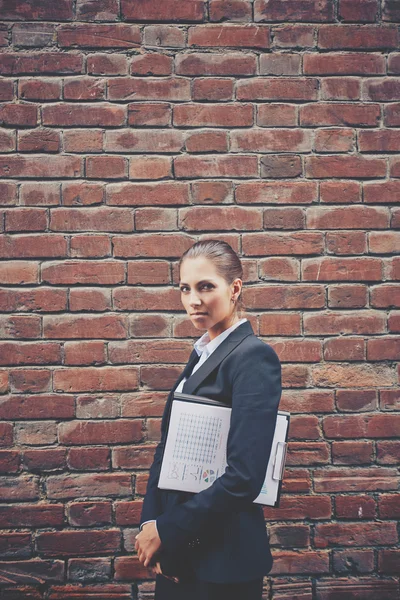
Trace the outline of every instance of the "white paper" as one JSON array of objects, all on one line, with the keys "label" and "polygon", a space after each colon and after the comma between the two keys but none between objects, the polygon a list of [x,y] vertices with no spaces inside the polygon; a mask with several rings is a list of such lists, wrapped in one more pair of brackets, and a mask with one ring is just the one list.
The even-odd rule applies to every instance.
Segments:
[{"label": "white paper", "polygon": [[[231,414],[231,408],[180,400],[174,400],[172,406],[169,427],[158,484],[158,488],[186,491],[197,493],[207,488],[220,476],[225,472],[227,465],[226,453]],[[273,441],[270,460],[267,468],[266,477],[260,493],[254,502],[259,504],[274,505],[277,498],[280,480],[273,478],[275,466],[275,473],[281,473],[285,458],[285,441],[288,424],[288,413],[282,412],[278,416]]]}]

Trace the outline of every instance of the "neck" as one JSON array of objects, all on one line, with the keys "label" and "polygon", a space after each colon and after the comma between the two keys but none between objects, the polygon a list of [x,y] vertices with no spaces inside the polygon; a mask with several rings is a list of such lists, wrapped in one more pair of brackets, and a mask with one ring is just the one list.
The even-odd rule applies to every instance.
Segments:
[{"label": "neck", "polygon": [[212,340],[219,335],[224,331],[233,325],[237,323],[240,319],[239,315],[236,313],[228,317],[228,320],[226,319],[216,324],[211,328],[207,330],[211,341]]}]

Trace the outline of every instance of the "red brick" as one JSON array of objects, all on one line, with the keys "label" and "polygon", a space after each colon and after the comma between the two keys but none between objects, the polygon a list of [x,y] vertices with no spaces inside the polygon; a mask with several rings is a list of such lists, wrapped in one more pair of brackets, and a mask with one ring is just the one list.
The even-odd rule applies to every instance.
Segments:
[{"label": "red brick", "polygon": [[394,158],[389,158],[390,173],[390,177],[399,178],[400,178],[400,160],[396,157],[392,157]]},{"label": "red brick", "polygon": [[393,544],[398,541],[398,536],[396,530],[395,523],[352,523],[350,528],[347,523],[325,523],[323,524],[316,524],[315,529],[315,546],[318,548],[325,548],[338,545],[349,546],[382,545]]},{"label": "red brick", "polygon": [[377,49],[398,49],[398,36],[396,27],[392,26],[385,26],[365,25],[361,27],[357,25],[336,25],[323,26],[319,28],[318,43],[319,48],[326,49],[364,49],[368,50]]},{"label": "red brick", "polygon": [[47,449],[28,449],[23,452],[23,464],[25,469],[35,472],[41,472],[58,470],[66,468],[66,451],[62,448],[51,448]]},{"label": "red brick", "polygon": [[[332,442],[332,460],[333,464],[347,464],[351,465],[364,464],[371,464],[373,459],[373,446],[372,442],[358,441],[353,441],[349,442],[345,441]],[[372,518],[375,516],[372,513]],[[350,500],[347,497],[346,500]]]},{"label": "red brick", "polygon": [[[390,386],[394,385],[394,373],[387,367],[383,365],[375,368],[373,372],[367,367],[369,365],[351,364],[335,364],[333,369],[332,364],[321,364],[314,366],[311,374],[314,385],[328,387],[332,386],[337,387],[337,386],[345,388],[349,387],[382,386]],[[383,320],[381,317],[380,322],[371,318],[371,323],[366,323],[365,330],[380,330],[381,333],[383,329]],[[329,322],[326,327],[329,332]],[[336,329],[334,333],[338,333]]]},{"label": "red brick", "polygon": [[109,80],[108,85],[108,96],[110,100],[132,100],[137,101],[146,100],[175,101],[185,101],[190,100],[191,96],[190,89],[190,80],[179,77],[172,77],[170,78],[117,78]]},{"label": "red brick", "polygon": [[83,448],[70,448],[68,455],[68,465],[71,470],[75,470],[86,471],[86,470],[101,471],[108,470],[110,467],[110,450],[107,448]]},{"label": "red brick", "polygon": [[65,79],[64,82],[64,100],[99,100],[104,99],[105,93],[105,80],[99,80],[88,77],[81,78]]},{"label": "red brick", "polygon": [[293,575],[297,573],[301,574],[312,573],[329,573],[329,556],[327,552],[303,551],[300,553],[293,551],[283,551],[281,550],[274,554],[274,558],[273,567],[270,574],[274,576],[283,573],[289,573]]},{"label": "red brick", "polygon": [[207,75],[216,76],[247,76],[256,74],[256,57],[251,54],[245,54],[232,52],[226,55],[218,53],[211,54],[195,53],[178,55],[176,59],[176,73],[180,75],[193,76],[203,76]]},{"label": "red brick", "polygon": [[340,337],[327,340],[324,344],[323,355],[326,360],[333,361],[348,361],[363,360],[365,355],[365,341],[361,338],[349,338],[351,337],[344,338]]},{"label": "red brick", "polygon": [[[397,600],[398,594],[398,583],[394,580],[380,579],[373,577],[356,577],[352,576],[347,578],[336,578],[318,579],[316,586],[316,600],[332,600],[335,598],[340,598],[347,594],[353,600],[376,600],[377,597],[385,598],[385,600]],[[352,569],[351,575],[354,574]]]},{"label": "red brick", "polygon": [[307,25],[281,25],[273,28],[273,42],[274,46],[281,48],[304,47],[315,47],[314,34],[314,27]]},{"label": "red brick", "polygon": [[52,152],[56,153],[60,151],[60,133],[52,130],[43,128],[43,129],[30,130],[25,132],[21,131],[18,134],[18,151],[23,152],[44,152],[48,153]]},{"label": "red brick", "polygon": [[[39,476],[27,475],[23,474],[18,476],[2,476],[0,482],[0,491],[2,502],[8,502],[13,503],[26,500],[39,500]],[[3,441],[3,431],[1,431],[2,427],[0,425],[1,437]]]},{"label": "red brick", "polygon": [[377,392],[374,390],[337,390],[336,395],[336,401],[338,409],[345,412],[352,411],[354,412],[369,411],[373,410],[377,408]]},{"label": "red brick", "polygon": [[77,527],[85,527],[106,525],[112,523],[112,508],[110,502],[77,502],[71,504],[68,509],[68,520],[71,525]]},{"label": "red brick", "polygon": [[[77,396],[77,400],[76,417],[82,419],[91,419],[114,418],[119,417],[119,408],[117,395],[109,394],[103,394],[98,396],[84,395]],[[78,345],[81,342],[77,342]]]},{"label": "red brick", "polygon": [[378,569],[379,573],[390,574],[397,575],[400,569],[400,550],[395,550],[385,549],[379,551],[378,560]]},{"label": "red brick", "polygon": [[385,232],[371,232],[369,235],[369,240],[370,252],[373,254],[381,254],[386,253],[391,254],[391,253],[395,254],[399,253],[400,249],[400,232],[390,231]]},{"label": "red brick", "polygon": [[250,0],[210,0],[209,5],[210,21],[218,22],[221,21],[242,21],[246,22],[252,20],[252,8]]},{"label": "red brick", "polygon": [[98,126],[120,126],[125,124],[125,111],[124,107],[114,105],[105,103],[100,103],[93,106],[88,111],[88,105],[84,104],[74,104],[63,103],[59,104],[43,106],[42,115],[43,124],[57,127],[66,126],[85,126],[89,127]]},{"label": "red brick", "polygon": [[323,418],[323,428],[326,436],[332,438],[339,438],[378,437],[389,438],[398,436],[400,432],[400,415],[379,414],[373,415],[354,415],[328,416]]},{"label": "red brick", "polygon": [[[339,311],[335,312],[331,312],[311,314],[304,315],[304,331],[309,335],[334,335],[339,333],[344,334],[365,335],[384,332],[384,316],[376,311],[361,311],[357,313]],[[351,321],[357,317],[357,322]],[[305,259],[313,261],[315,259]]]},{"label": "red brick", "polygon": [[91,497],[123,497],[132,495],[132,490],[131,475],[123,473],[95,473],[91,474],[74,474],[52,475],[48,476],[46,483],[47,497],[50,499],[73,499]]},{"label": "red brick", "polygon": [[[400,122],[400,103],[395,103],[397,104],[388,105],[384,107],[384,122],[386,126],[399,126]],[[395,89],[395,93],[394,95],[398,97],[398,93]]]},{"label": "red brick", "polygon": [[394,332],[399,333],[400,331],[400,314],[396,313],[394,313],[389,316],[388,321],[388,328],[389,332]]},{"label": "red brick", "polygon": [[80,153],[86,153],[101,152],[103,148],[103,131],[92,129],[85,129],[83,130],[69,130],[63,132],[64,152]]},{"label": "red brick", "polygon": [[121,156],[100,156],[94,157],[86,158],[86,175],[88,179],[125,179],[128,177],[127,170],[127,162],[125,158]]},{"label": "red brick", "polygon": [[378,339],[371,339],[367,341],[367,360],[374,360],[372,361],[381,360],[397,360],[400,356],[400,337],[395,337],[387,338],[383,337]]},{"label": "red brick", "polygon": [[[0,473],[15,473],[19,470],[20,464],[20,452],[13,450],[0,450]],[[0,512],[0,518],[1,516],[1,510]]]},{"label": "red brick", "polygon": [[0,523],[1,527],[5,528],[14,527],[12,528],[33,527],[55,527],[62,526],[64,518],[64,508],[62,504],[40,502],[36,504],[23,503],[25,504],[7,505],[4,504],[0,506]]},{"label": "red brick", "polygon": [[81,582],[88,581],[107,581],[111,579],[111,558],[73,558],[68,561],[68,565],[67,576],[68,580]]},{"label": "red brick", "polygon": [[249,104],[226,104],[220,105],[206,104],[187,104],[174,106],[173,117],[174,126],[197,127],[213,127],[217,126],[228,127],[245,127],[253,125],[253,107]]},{"label": "red brick", "polygon": [[400,53],[391,53],[388,57],[388,74],[399,74],[400,72]]},{"label": "red brick", "polygon": [[98,204],[103,201],[104,189],[102,184],[82,182],[67,182],[63,184],[63,204],[66,206]]},{"label": "red brick", "polygon": [[378,12],[378,0],[339,0],[339,16],[343,21],[356,22],[374,22],[377,20]]},{"label": "red brick", "polygon": [[311,151],[312,141],[309,133],[300,129],[293,130],[283,129],[263,129],[241,132],[231,132],[231,150],[235,152],[307,152]]},{"label": "red brick", "polygon": [[11,80],[2,79],[2,84],[0,88],[0,101],[10,101],[13,99],[14,93],[14,82]]},{"label": "red brick", "polygon": [[193,81],[193,101],[227,101],[232,100],[234,84],[233,80],[220,78],[206,78],[208,79],[195,78]]},{"label": "red brick", "polygon": [[374,569],[374,553],[372,549],[367,550],[349,549],[344,550],[333,550],[333,570],[337,573],[346,573],[350,574],[354,573],[372,573]]},{"label": "red brick", "polygon": [[[184,143],[183,133],[176,130],[134,130],[124,129],[107,132],[104,147],[106,152],[133,153],[154,153],[159,154],[164,153],[177,153],[182,150]],[[123,159],[119,155],[116,159]]]},{"label": "red brick", "polygon": [[164,0],[161,6],[156,0],[142,0],[139,5],[135,2],[128,0],[121,0],[121,12],[123,20],[144,22],[148,21],[199,22],[204,20],[204,0],[192,0],[188,3],[177,0]]},{"label": "red brick", "polygon": [[279,75],[288,76],[299,75],[301,72],[301,54],[281,53],[276,52],[271,54],[264,54],[260,56],[260,74],[267,75]]},{"label": "red brick", "polygon": [[364,203],[396,203],[400,202],[400,181],[387,181],[379,183],[366,183],[364,186]]},{"label": "red brick", "polygon": [[104,21],[117,20],[119,12],[118,9],[118,4],[117,0],[77,0],[76,10],[79,20],[97,20]]},{"label": "red brick", "polygon": [[321,80],[321,98],[324,100],[358,100],[360,97],[361,85],[361,81],[359,78],[343,77],[329,77]]},{"label": "red brick", "polygon": [[171,125],[171,106],[167,103],[163,103],[146,103],[142,104],[138,103],[128,105],[128,124],[137,127],[143,126],[144,127],[160,126],[162,127]]},{"label": "red brick", "polygon": [[239,80],[237,84],[237,99],[253,101],[261,100],[273,100],[284,101],[289,100],[298,101],[317,100],[318,88],[318,80],[313,78],[293,78],[284,79],[272,78],[260,78],[248,81],[246,80]]},{"label": "red brick", "polygon": [[382,261],[379,259],[365,257],[351,258],[322,257],[322,258],[303,259],[302,263],[302,280],[307,281],[380,281],[382,278]]},{"label": "red brick", "polygon": [[353,203],[361,203],[361,186],[359,182],[345,181],[324,181],[320,183],[320,197],[321,203],[344,203],[348,204]]},{"label": "red brick", "polygon": [[188,41],[188,46],[205,47],[225,47],[264,48],[269,48],[270,43],[269,36],[269,28],[264,26],[259,26],[250,24],[246,25],[233,25],[229,24],[219,25],[201,25],[189,28]]},{"label": "red brick", "polygon": [[79,157],[65,156],[56,156],[28,157],[15,155],[11,157],[0,157],[0,173],[10,178],[53,178],[56,171],[58,177],[71,178],[75,178],[81,176],[81,161]]},{"label": "red brick", "polygon": [[76,421],[68,423],[62,423],[59,427],[59,436],[60,442],[69,445],[98,444],[106,444],[125,443],[139,441],[143,438],[141,430],[142,424],[140,420],[122,420],[108,421],[104,420],[100,422]]},{"label": "red brick", "polygon": [[62,25],[58,28],[57,37],[59,46],[64,47],[123,48],[131,48],[140,46],[140,31],[139,27],[120,23],[118,24],[72,24]]},{"label": "red brick", "polygon": [[0,182],[0,206],[10,206],[16,204],[17,196],[17,189],[15,183],[4,182]]},{"label": "red brick", "polygon": [[138,381],[138,370],[134,367],[122,367],[115,366],[111,367],[104,367],[98,368],[94,367],[74,368],[54,370],[54,389],[57,391],[81,392],[106,391],[131,391],[137,387]]},{"label": "red brick", "polygon": [[378,504],[379,514],[380,518],[400,518],[400,509],[398,501],[398,496],[397,492],[392,494],[380,494],[378,497]]},{"label": "red brick", "polygon": [[179,225],[180,229],[189,231],[208,230],[234,230],[238,231],[245,230],[257,230],[262,228],[262,214],[258,209],[241,207],[226,207],[222,208],[210,207],[190,207],[192,208],[180,210]]},{"label": "red brick", "polygon": [[8,131],[4,129],[0,133],[0,152],[4,153],[11,152],[15,151],[16,147],[16,131]]},{"label": "red brick", "polygon": [[233,192],[233,187],[231,182],[214,182],[200,181],[192,184],[192,195],[194,203],[199,204],[219,204],[231,201]]},{"label": "red brick", "polygon": [[12,396],[5,396],[1,398],[0,405],[0,419],[9,420],[46,419],[57,419],[70,418],[74,416],[74,400],[72,396],[58,395],[36,395],[30,396],[26,395]]},{"label": "red brick", "polygon": [[19,24],[15,24],[12,29],[12,41],[14,46],[29,47],[43,47],[51,45],[53,44],[55,32],[55,25],[50,23],[23,23]]},{"label": "red brick", "polygon": [[[378,54],[358,53],[340,53],[342,54],[332,53],[316,54],[306,53],[303,59],[303,71],[305,75],[369,75],[384,74],[386,71],[384,57]],[[378,100],[378,98],[369,98],[374,99]]]},{"label": "red brick", "polygon": [[287,463],[289,465],[312,465],[327,464],[330,460],[330,454],[329,445],[324,442],[290,442],[288,446]]},{"label": "red brick", "polygon": [[238,156],[232,155],[225,155],[221,156],[198,157],[190,156],[178,156],[174,161],[175,176],[178,178],[194,179],[198,177],[203,178],[223,177],[245,178],[256,177],[258,173],[258,162],[256,156],[250,156],[242,155]]},{"label": "red brick", "polygon": [[380,395],[380,405],[382,410],[400,410],[400,390],[381,390]]},{"label": "red brick", "polygon": [[[364,80],[364,98],[367,99],[377,101],[398,101],[400,94],[400,83],[397,78],[394,77],[377,80]],[[393,110],[393,107],[387,107],[392,110]]]},{"label": "red brick", "polygon": [[294,182],[267,182],[245,183],[238,185],[236,189],[236,202],[239,204],[256,203],[277,204],[310,204],[317,198],[317,190],[314,182],[303,182],[298,181]]},{"label": "red brick", "polygon": [[305,127],[341,125],[344,126],[375,126],[379,123],[380,117],[380,109],[379,105],[362,104],[358,105],[334,102],[336,103],[324,103],[318,106],[312,104],[300,107],[300,124]]},{"label": "red brick", "polygon": [[109,184],[106,189],[107,197],[107,204],[111,206],[132,206],[145,205],[149,206],[172,205],[176,204],[181,205],[185,205],[189,204],[189,188],[187,184],[174,182],[170,183],[160,183],[138,184],[131,183],[121,184]]},{"label": "red brick", "polygon": [[395,0],[384,0],[383,6],[382,17],[383,21],[390,21],[399,22],[400,18],[400,13],[398,5]]},{"label": "red brick", "polygon": [[138,525],[140,521],[140,517],[142,506],[142,501],[124,501],[122,502],[117,502],[115,505],[116,523],[121,526],[134,525]]},{"label": "red brick", "polygon": [[277,233],[273,232],[267,232],[263,233],[255,233],[243,234],[243,253],[248,256],[252,256],[259,255],[263,256],[268,255],[295,255],[312,254],[321,252],[323,243],[321,235],[310,232],[281,232]]},{"label": "red brick", "polygon": [[100,53],[98,54],[92,54],[87,57],[87,70],[88,74],[101,76],[106,75],[110,76],[115,75],[126,75],[128,72],[128,64],[127,57],[121,54],[105,54]]},{"label": "red brick", "polygon": [[333,172],[335,177],[344,178],[358,178],[363,179],[382,178],[386,176],[386,163],[383,159],[367,158],[360,156],[315,156],[306,158],[306,176],[314,178],[331,178]]},{"label": "red brick", "polygon": [[314,488],[316,492],[342,492],[369,491],[373,492],[397,489],[398,481],[397,473],[395,468],[381,467],[367,467],[351,468],[339,467],[341,468],[317,469],[314,473]]},{"label": "red brick", "polygon": [[36,537],[36,544],[38,552],[44,556],[63,556],[78,555],[89,556],[99,554],[105,555],[114,553],[119,551],[121,539],[121,531],[114,529],[107,530],[69,531],[46,532],[38,533]]},{"label": "red brick", "polygon": [[305,547],[310,545],[310,528],[308,525],[294,524],[285,525],[279,524],[274,525],[270,525],[269,529],[270,545],[282,548]]},{"label": "red brick", "polygon": [[186,139],[186,150],[191,153],[228,152],[228,134],[224,131],[196,131],[188,136]]},{"label": "red brick", "polygon": [[9,103],[0,105],[0,125],[5,126],[16,126],[20,127],[33,126],[37,126],[38,111],[36,106],[28,104],[7,104]]},{"label": "red brick", "polygon": [[400,150],[400,132],[395,130],[375,130],[371,131],[359,131],[359,148],[361,152],[396,152]]},{"label": "red brick", "polygon": [[83,71],[83,55],[79,53],[72,53],[46,52],[40,53],[30,52],[29,54],[13,53],[2,54],[0,57],[0,73],[4,75],[16,75],[29,74],[36,75],[40,73],[45,74],[55,74],[59,75],[66,74],[81,74]]},{"label": "red brick", "polygon": [[396,441],[380,441],[376,443],[377,449],[377,464],[398,464],[400,457],[400,443],[397,439]]},{"label": "red brick", "polygon": [[295,127],[297,124],[297,111],[296,106],[288,104],[262,104],[257,107],[257,124],[262,127]]},{"label": "red brick", "polygon": [[[107,310],[111,309],[111,290],[87,289],[71,289],[70,294],[70,311],[89,310],[94,310],[95,306],[99,310]],[[85,343],[74,354],[74,350],[80,342],[65,343],[66,351],[66,359],[65,364],[86,364],[90,365],[101,364],[105,362],[104,356],[105,348],[103,342],[98,342],[94,341]],[[101,255],[101,251],[95,249],[102,246],[99,244],[93,244],[93,236],[84,235],[82,236],[76,236],[72,241],[72,246],[75,256],[87,257],[92,255],[97,256]],[[104,241],[103,248],[107,244],[108,252],[103,251],[103,256],[109,253],[108,241],[101,237],[98,241]],[[91,243],[93,248],[88,251],[86,246]],[[82,358],[83,363],[78,362]],[[93,348],[91,353],[90,348]]]},{"label": "red brick", "polygon": [[318,2],[317,0],[255,0],[254,7],[254,15],[255,21],[313,21],[320,22],[333,21],[334,13],[333,1],[329,0],[322,0]]},{"label": "red brick", "polygon": [[149,25],[144,28],[144,45],[151,47],[160,47],[183,48],[186,46],[186,31],[175,25]]},{"label": "red brick", "polygon": [[73,13],[72,0],[60,0],[60,2],[55,5],[49,0],[34,0],[28,5],[22,0],[15,0],[14,2],[6,4],[2,10],[2,19],[9,20],[23,20],[27,19],[32,20],[50,20],[59,21],[69,20],[73,18]]},{"label": "red brick", "polygon": [[148,53],[150,54],[143,54],[133,57],[130,68],[130,73],[133,75],[138,75],[147,76],[145,75],[164,76],[171,75],[172,71],[172,58],[166,55],[162,54]]},{"label": "red brick", "polygon": [[331,506],[331,500],[329,496],[301,495],[283,495],[278,508],[263,507],[264,517],[270,520],[302,520],[310,518],[314,520],[325,519],[329,519],[332,513]]},{"label": "red brick", "polygon": [[[297,313],[284,313],[276,312],[278,313],[263,314],[260,318],[260,335],[285,335],[292,336],[301,334],[301,330],[300,315]],[[262,274],[266,273],[268,276],[268,265],[270,260],[278,260],[281,264],[283,259],[275,259],[266,259],[261,263]],[[283,264],[283,273],[285,270]],[[264,263],[268,261],[266,265]]]},{"label": "red brick", "polygon": [[[153,180],[162,179],[171,177],[171,159],[167,157],[135,157],[130,159],[129,176],[130,179],[141,180],[146,180],[144,179]],[[138,216],[136,212],[136,218]]]},{"label": "red brick", "polygon": [[18,97],[25,100],[31,100],[44,102],[45,101],[53,101],[61,98],[61,81],[56,81],[37,78],[33,79],[23,79],[18,82]]},{"label": "red brick", "polygon": [[367,237],[365,232],[359,231],[345,231],[341,232],[328,232],[326,235],[326,246],[329,252],[338,255],[347,255],[351,254],[355,255],[365,253],[367,252]]},{"label": "red brick", "polygon": [[[302,175],[302,165],[300,156],[280,156],[268,155],[260,158],[261,173],[261,177],[269,179],[282,178],[294,178]],[[286,228],[291,228],[290,226]]]}]

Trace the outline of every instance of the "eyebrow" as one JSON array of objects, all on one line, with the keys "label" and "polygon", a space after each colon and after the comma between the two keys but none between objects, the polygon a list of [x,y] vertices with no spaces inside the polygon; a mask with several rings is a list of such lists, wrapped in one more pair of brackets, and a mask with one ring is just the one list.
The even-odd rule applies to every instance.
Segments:
[{"label": "eyebrow", "polygon": [[[205,279],[200,281],[196,284],[199,285],[201,285],[203,283],[214,283],[213,280],[207,279]],[[188,285],[188,284],[184,282],[180,282],[179,285],[179,286],[184,285]]]}]

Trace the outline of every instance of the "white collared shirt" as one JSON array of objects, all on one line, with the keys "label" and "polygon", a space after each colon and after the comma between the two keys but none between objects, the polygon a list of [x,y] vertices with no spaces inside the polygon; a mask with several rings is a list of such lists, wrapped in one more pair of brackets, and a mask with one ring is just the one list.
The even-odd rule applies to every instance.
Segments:
[{"label": "white collared shirt", "polygon": [[[236,323],[211,340],[207,331],[195,342],[194,347],[197,353],[200,357],[199,361],[195,365],[190,375],[192,375],[207,359],[226,338],[231,332],[244,322],[248,320],[247,318],[242,318]],[[187,378],[183,378],[177,387],[175,391],[181,392],[184,384]],[[156,520],[154,519],[143,522],[140,527],[140,531],[145,523],[151,522],[155,522],[156,528],[157,530]]]}]

